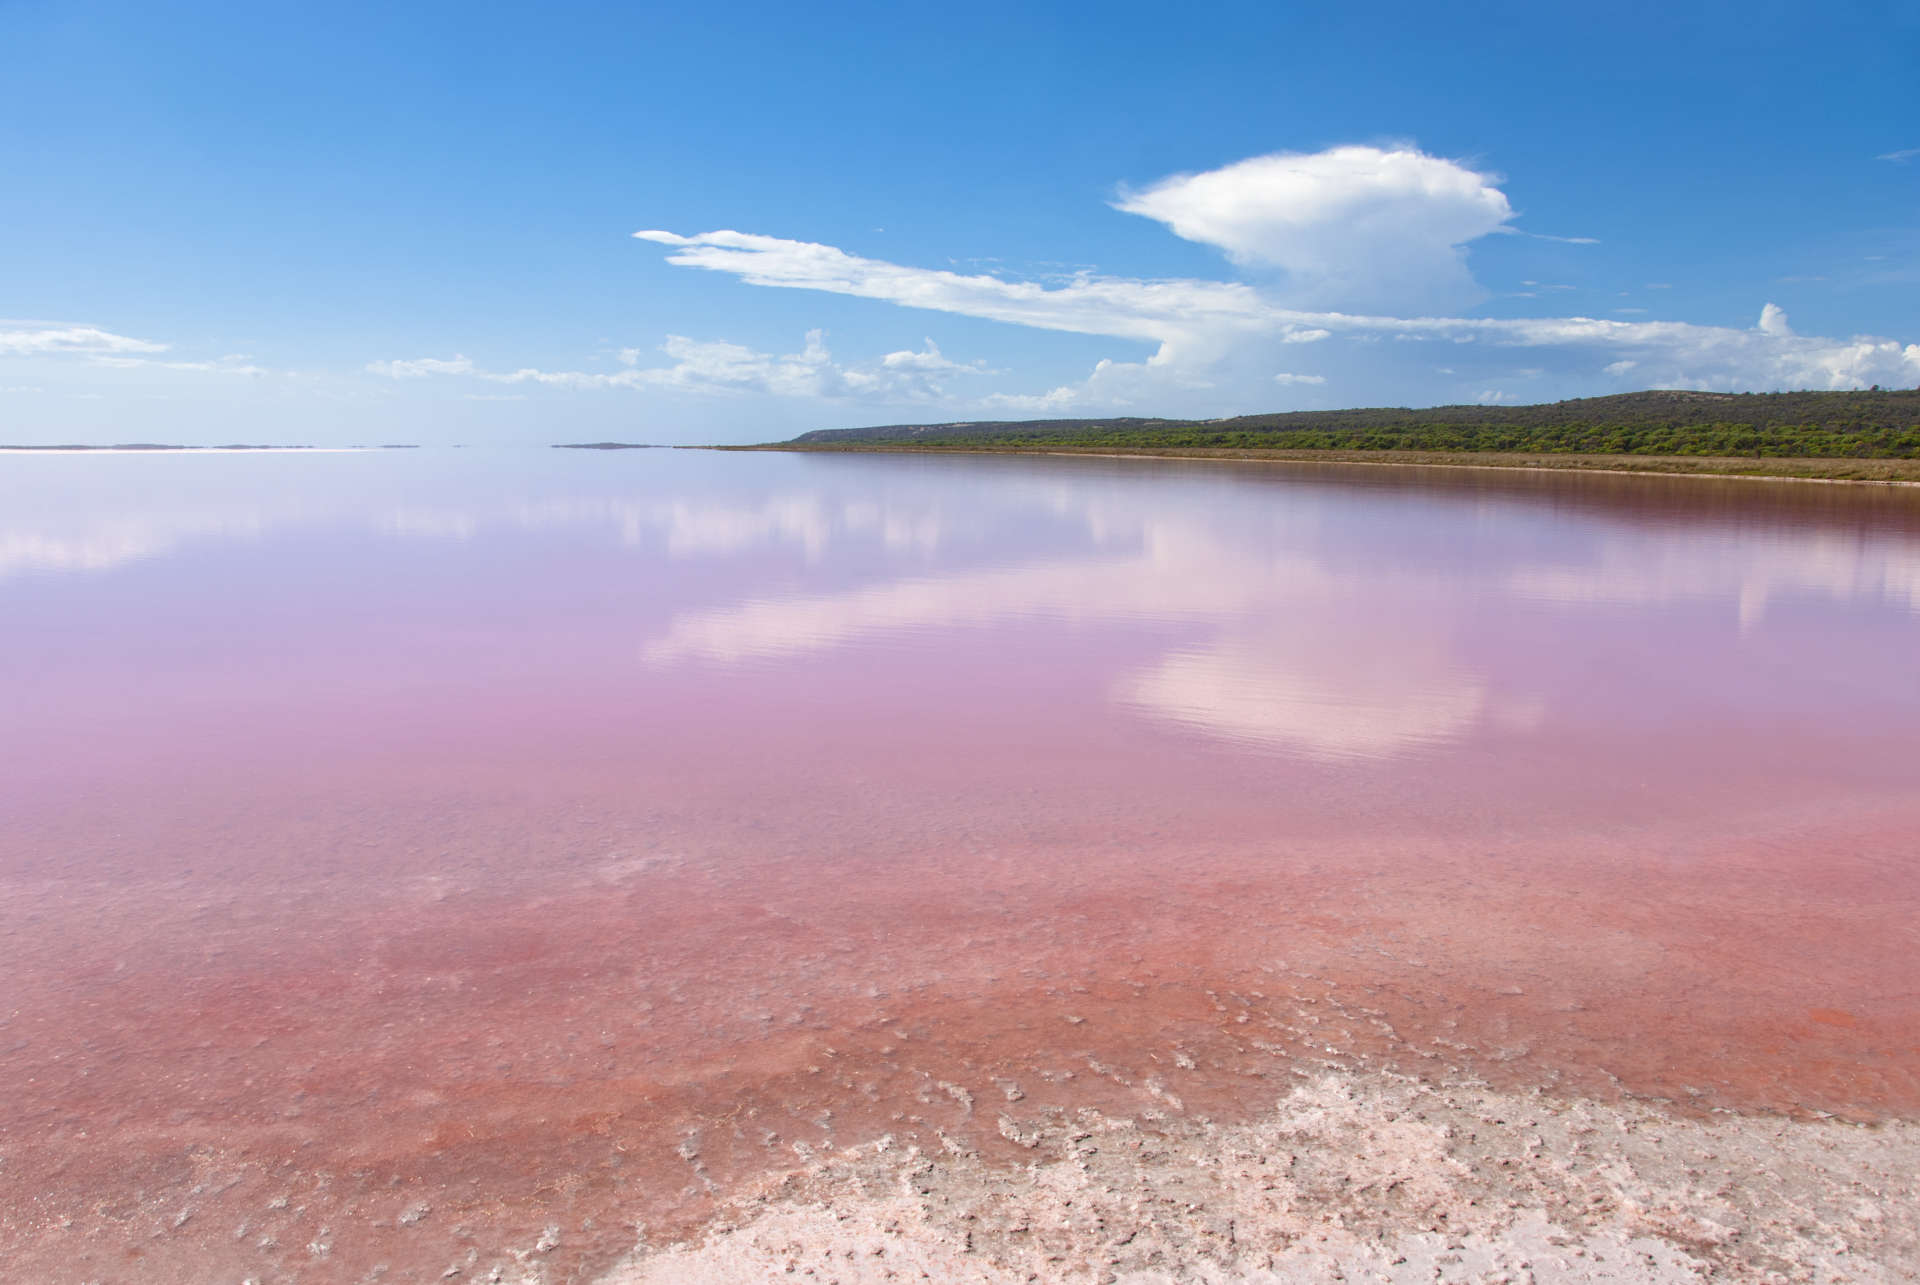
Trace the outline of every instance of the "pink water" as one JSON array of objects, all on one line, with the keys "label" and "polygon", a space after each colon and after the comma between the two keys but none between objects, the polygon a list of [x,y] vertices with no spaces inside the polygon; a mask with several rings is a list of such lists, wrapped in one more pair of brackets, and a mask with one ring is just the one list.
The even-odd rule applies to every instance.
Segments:
[{"label": "pink water", "polygon": [[0,470],[0,1256],[30,1280],[417,1280],[514,1246],[553,1280],[588,1279],[644,1233],[657,1243],[820,1149],[879,1137],[1019,1158],[994,1123],[1005,1102],[1230,1118],[1268,1106],[1300,1070],[1336,1065],[1736,1110],[1920,1117],[1920,492],[1826,486],[1380,468],[1078,460],[428,451],[344,456],[13,457]]}]

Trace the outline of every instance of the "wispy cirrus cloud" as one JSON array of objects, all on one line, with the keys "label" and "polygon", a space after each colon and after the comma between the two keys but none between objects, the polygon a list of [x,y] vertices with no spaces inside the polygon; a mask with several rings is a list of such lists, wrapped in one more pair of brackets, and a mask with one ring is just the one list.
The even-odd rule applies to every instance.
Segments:
[{"label": "wispy cirrus cloud", "polygon": [[159,369],[190,372],[241,375],[263,375],[269,372],[252,362],[248,354],[229,354],[210,359],[192,359],[162,356],[173,351],[170,344],[121,335],[92,325],[23,321],[0,321],[0,357],[75,359],[89,365],[118,369]]},{"label": "wispy cirrus cloud", "polygon": [[169,345],[116,334],[94,326],[38,322],[0,321],[0,356],[58,356],[99,357],[168,352]]},{"label": "wispy cirrus cloud", "polygon": [[123,369],[145,368],[232,375],[263,376],[270,373],[267,368],[255,364],[247,354],[229,354],[212,360],[169,360],[144,357],[130,357],[114,355],[103,355],[93,358],[93,364]]},{"label": "wispy cirrus cloud", "polygon": [[1795,334],[1778,308],[1769,303],[1752,329],[1667,321],[1592,318],[1488,318],[1333,312],[1294,308],[1245,283],[1084,276],[1058,286],[870,260],[830,246],[725,230],[692,236],[649,230],[634,235],[670,247],[673,264],[729,274],[754,285],[815,290],[1039,328],[1157,343],[1157,350],[1143,363],[1102,361],[1085,383],[1036,394],[1000,394],[995,404],[1024,409],[1124,403],[1138,395],[1145,375],[1157,375],[1156,388],[1206,381],[1208,367],[1236,351],[1258,353],[1302,339],[1367,341],[1390,338],[1558,352],[1573,369],[1595,374],[1629,360],[1643,383],[1716,389],[1839,388],[1920,382],[1920,345],[1867,335],[1840,339]]},{"label": "wispy cirrus cloud", "polygon": [[1053,286],[992,275],[917,268],[854,255],[832,246],[727,230],[687,236],[657,229],[634,232],[636,238],[670,247],[669,263],[734,275],[749,284],[773,288],[810,289],[1049,330],[1109,336],[1165,345],[1183,335],[1212,342],[1224,332],[1267,333],[1276,328],[1274,306],[1249,284],[1191,280],[1152,281],[1078,274],[1065,284]]},{"label": "wispy cirrus cloud", "polygon": [[1602,243],[1599,238],[1584,236],[1570,236],[1542,233],[1507,226],[1494,229],[1494,233],[1572,245],[1597,245]]},{"label": "wispy cirrus cloud", "polygon": [[1895,150],[1878,155],[1875,159],[1900,164],[1904,164],[1920,157],[1920,147]]}]

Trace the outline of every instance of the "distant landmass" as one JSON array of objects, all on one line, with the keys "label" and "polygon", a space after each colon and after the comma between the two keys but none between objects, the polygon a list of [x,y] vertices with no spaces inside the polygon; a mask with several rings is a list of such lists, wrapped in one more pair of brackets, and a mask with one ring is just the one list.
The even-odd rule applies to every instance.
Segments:
[{"label": "distant landmass", "polygon": [[1532,405],[1449,405],[1422,409],[1397,407],[1255,414],[1222,419],[1100,418],[956,422],[816,430],[779,445],[802,448],[1045,449],[1052,447],[1158,449],[1191,448],[1302,451],[1387,451],[1802,458],[1920,459],[1920,390],[1875,390],[1842,392],[1724,393],[1658,390]]},{"label": "distant landmass", "polygon": [[553,449],[598,450],[619,450],[666,449],[658,444],[611,442],[596,442],[594,443],[581,443],[553,444]]}]

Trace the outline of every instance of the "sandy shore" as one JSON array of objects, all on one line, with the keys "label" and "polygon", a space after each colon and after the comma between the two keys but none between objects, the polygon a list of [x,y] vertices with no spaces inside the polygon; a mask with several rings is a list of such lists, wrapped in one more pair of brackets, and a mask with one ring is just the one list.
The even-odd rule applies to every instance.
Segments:
[{"label": "sandy shore", "polygon": [[[1015,1282],[1456,1282],[1905,1281],[1920,1275],[1920,1127],[1714,1114],[1687,1119],[1643,1104],[1612,1105],[1463,1086],[1437,1087],[1387,1075],[1312,1076],[1255,1122],[1227,1127],[1150,1110],[1123,1118],[1096,1111],[1023,1113],[1020,1087],[1010,1082],[970,1107],[1032,1155],[1024,1169],[991,1164],[957,1138],[932,1152],[882,1139],[826,1156],[729,1205],[706,1236],[678,1245],[643,1248],[600,1280],[603,1285],[722,1285],[769,1280]],[[524,1258],[482,1279],[544,1279]],[[1159,1095],[1176,1101],[1180,1070],[1172,1067]]]}]

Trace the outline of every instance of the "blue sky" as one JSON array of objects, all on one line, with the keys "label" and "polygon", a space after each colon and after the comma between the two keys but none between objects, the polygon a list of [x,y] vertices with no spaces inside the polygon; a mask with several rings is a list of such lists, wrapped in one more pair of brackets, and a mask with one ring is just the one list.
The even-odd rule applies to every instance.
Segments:
[{"label": "blue sky", "polygon": [[835,6],[153,5],[0,1],[0,441],[747,441],[832,425],[1071,414],[1215,415],[1303,407],[1541,400],[1660,386],[1748,388],[1920,385],[1920,4]]}]

